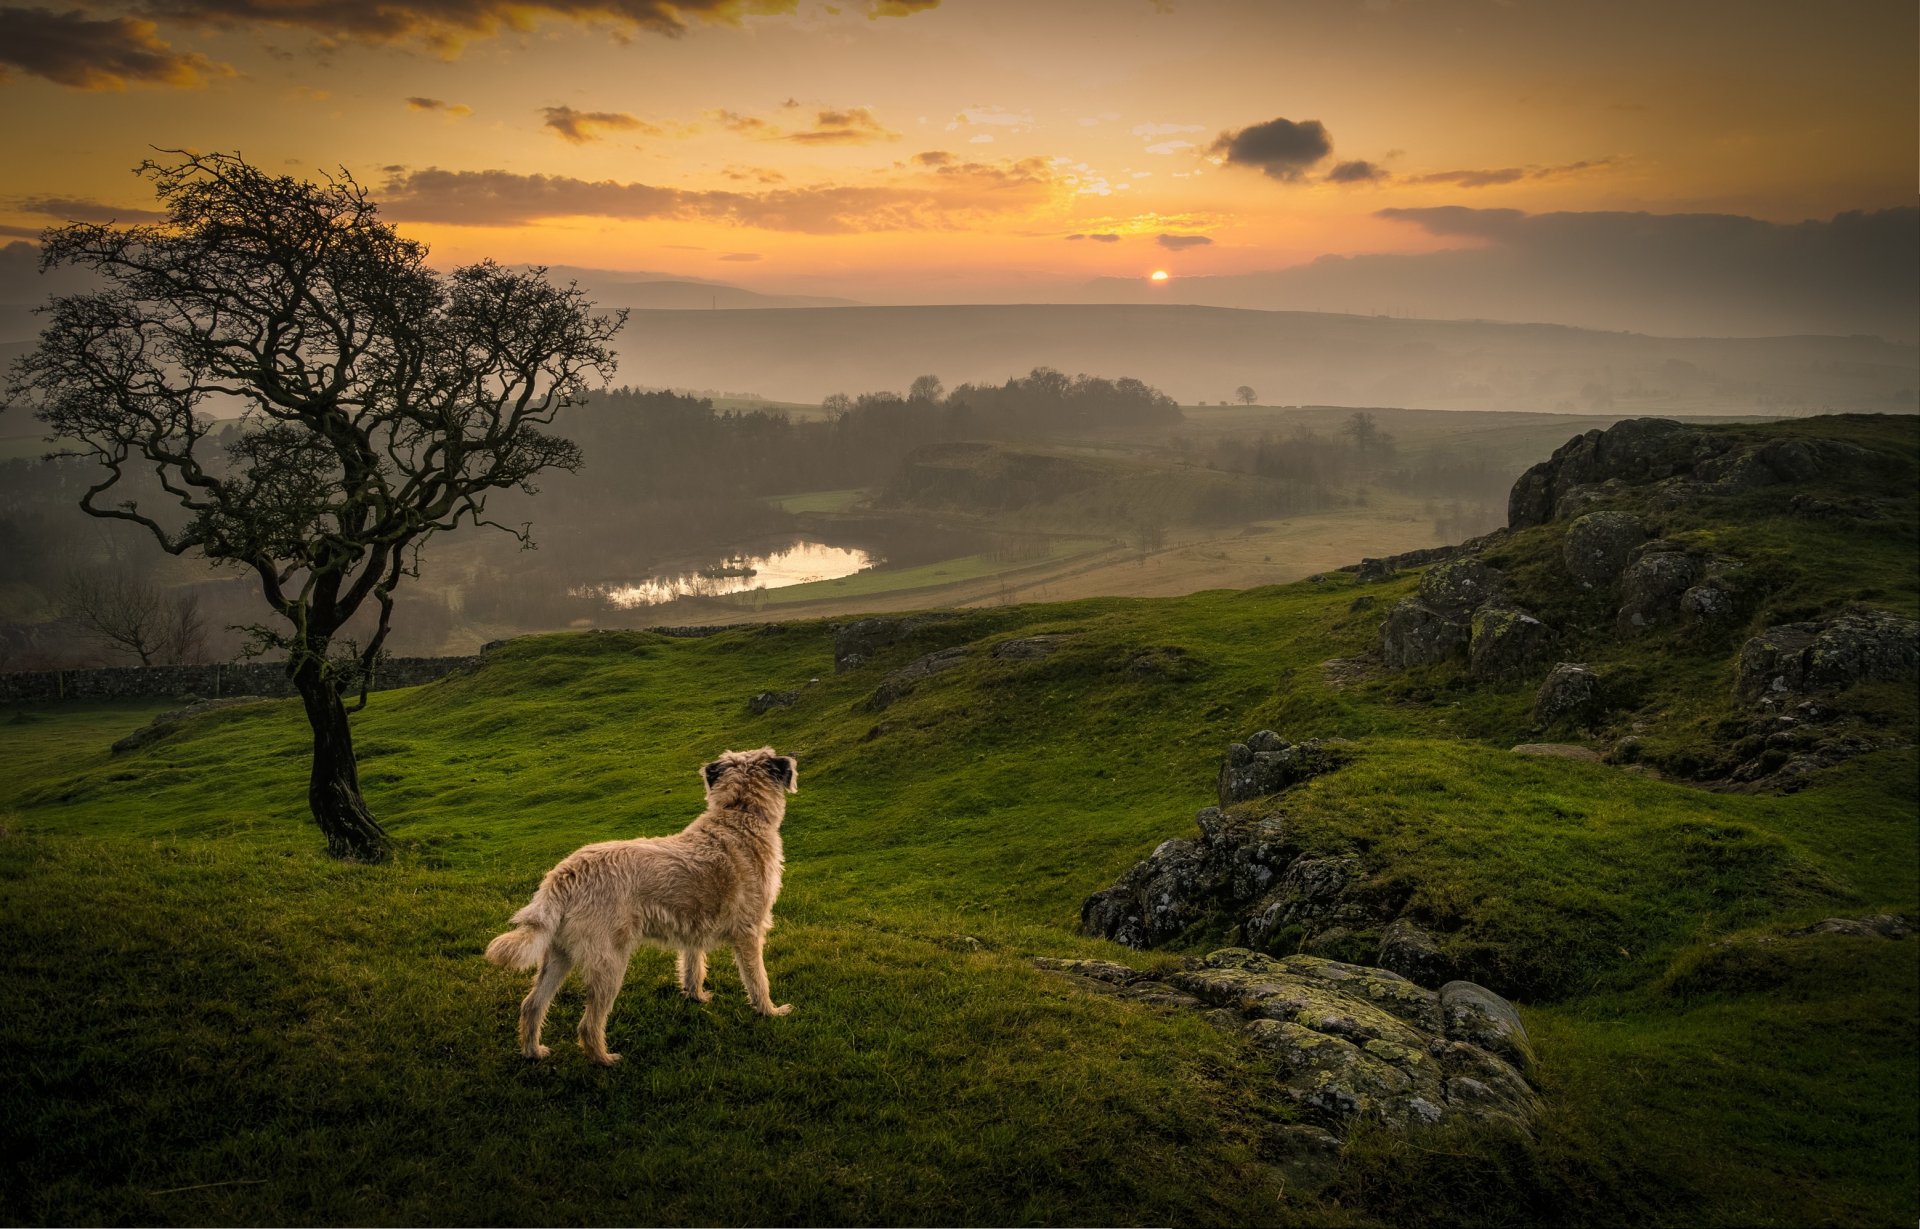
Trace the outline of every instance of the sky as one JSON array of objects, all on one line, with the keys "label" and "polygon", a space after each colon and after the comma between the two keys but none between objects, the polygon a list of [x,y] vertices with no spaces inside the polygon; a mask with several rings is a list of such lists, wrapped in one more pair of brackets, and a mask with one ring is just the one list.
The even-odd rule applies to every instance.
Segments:
[{"label": "sky", "polygon": [[1670,215],[1716,215],[1717,234],[1831,246],[1835,216],[1910,223],[1918,183],[1916,9],[1912,1],[1636,3],[1510,0],[686,0],[83,0],[0,7],[0,243],[66,220],[141,220],[153,197],[131,170],[157,148],[238,152],[256,165],[306,176],[343,169],[371,188],[386,214],[448,266],[485,257],[720,280],[770,292],[836,295],[877,303],[1033,298],[1095,279],[1233,279],[1338,260],[1552,241],[1563,252],[1630,250],[1643,234],[1650,263],[1688,249],[1700,225]]}]

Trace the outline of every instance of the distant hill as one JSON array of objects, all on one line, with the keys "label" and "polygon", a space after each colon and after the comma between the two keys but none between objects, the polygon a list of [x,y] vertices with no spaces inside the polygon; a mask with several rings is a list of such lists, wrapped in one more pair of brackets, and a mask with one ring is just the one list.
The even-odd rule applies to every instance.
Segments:
[{"label": "distant hill", "polygon": [[1042,364],[1075,372],[1143,378],[1185,403],[1227,400],[1242,383],[1254,387],[1261,404],[1387,405],[1590,413],[1790,413],[1821,409],[1912,412],[1920,385],[1920,349],[1868,337],[1668,338],[1545,325],[1423,320],[1175,305],[1039,305],[855,307],[764,311],[650,311],[632,320],[619,339],[622,381],[680,387],[751,387],[770,397],[813,402],[835,391],[904,390],[917,375],[935,373],[950,387],[966,381],[999,381]]}]

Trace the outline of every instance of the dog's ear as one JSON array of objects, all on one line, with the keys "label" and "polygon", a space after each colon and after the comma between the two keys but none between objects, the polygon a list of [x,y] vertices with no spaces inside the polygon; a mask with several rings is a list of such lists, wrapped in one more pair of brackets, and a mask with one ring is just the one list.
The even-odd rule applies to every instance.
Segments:
[{"label": "dog's ear", "polygon": [[792,756],[778,756],[768,760],[769,772],[773,780],[783,785],[788,793],[797,793],[797,762]]},{"label": "dog's ear", "polygon": [[706,788],[710,790],[717,782],[727,766],[718,760],[705,765],[701,773]]}]

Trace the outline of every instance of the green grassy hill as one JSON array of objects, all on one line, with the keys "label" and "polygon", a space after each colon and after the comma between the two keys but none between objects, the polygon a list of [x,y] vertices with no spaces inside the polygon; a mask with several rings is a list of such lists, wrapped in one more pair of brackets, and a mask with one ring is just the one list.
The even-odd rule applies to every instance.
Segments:
[{"label": "green grassy hill", "polygon": [[[1786,932],[1828,916],[1917,911],[1920,895],[1912,689],[1866,687],[1839,699],[1873,744],[1789,795],[1725,793],[1599,763],[1523,757],[1534,679],[1475,685],[1458,664],[1342,678],[1321,663],[1372,654],[1382,611],[1420,582],[1409,574],[1364,586],[1345,573],[1277,588],[962,611],[840,674],[825,623],[775,624],[692,641],[626,631],[521,638],[467,676],[376,697],[356,725],[364,785],[402,852],[383,868],[329,862],[304,812],[307,735],[296,703],[217,710],[139,752],[106,750],[159,705],[0,711],[0,916],[7,918],[0,1216],[11,1222],[314,1222],[1863,1224],[1913,1220],[1920,1173],[1920,969],[1914,941]],[[1030,963],[1037,955],[1170,962],[1079,935],[1079,905],[1168,837],[1191,835],[1224,745],[1260,728],[1352,740],[1352,762],[1281,799],[1310,849],[1354,854],[1453,925],[1475,978],[1516,999],[1536,1044],[1545,1110],[1537,1144],[1459,1133],[1358,1136],[1333,1186],[1302,1191],[1275,1142],[1291,1111],[1264,1094],[1255,1058],[1197,1017],[1093,995]],[[678,999],[666,955],[637,956],[609,1030],[621,1067],[592,1069],[570,1042],[577,992],[555,1005],[553,1059],[531,1066],[516,1056],[511,1024],[526,982],[479,957],[554,860],[585,842],[677,830],[699,809],[698,766],[718,750],[767,744],[800,758],[800,788],[785,826],[789,870],[767,966],[789,1019],[755,1019],[724,961],[705,1007]],[[1613,722],[1640,725],[1670,775],[1705,756],[1733,705],[1734,653],[1744,633],[1862,601],[1914,614],[1913,510],[1851,528],[1737,501],[1688,508],[1684,525],[1747,561],[1739,627],[1705,641],[1673,631],[1615,646],[1578,600],[1544,613],[1607,668],[1638,670]],[[877,713],[864,703],[886,672],[934,648],[1048,633],[1069,637],[1050,658],[1013,661],[982,651]],[[1870,421],[1739,429],[1840,433],[1913,469],[1913,424]],[[1564,523],[1518,532],[1500,547],[1508,571],[1542,593]],[[749,697],[788,688],[798,701],[756,716]]]}]

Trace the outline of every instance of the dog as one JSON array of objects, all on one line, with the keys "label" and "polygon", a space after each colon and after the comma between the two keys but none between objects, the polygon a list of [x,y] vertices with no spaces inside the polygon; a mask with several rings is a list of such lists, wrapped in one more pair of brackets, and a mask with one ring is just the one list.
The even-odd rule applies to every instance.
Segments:
[{"label": "dog", "polygon": [[572,853],[548,871],[529,903],[512,917],[513,929],[493,939],[484,954],[496,966],[539,970],[519,1012],[518,1035],[523,1055],[543,1060],[551,1051],[539,1041],[547,1009],[571,970],[578,968],[585,985],[585,1007],[578,1029],[579,1042],[591,1061],[612,1066],[621,1056],[606,1049],[605,1025],[636,946],[646,943],[676,952],[679,986],[684,997],[704,1004],[707,951],[729,944],[752,1007],[763,1016],[786,1016],[793,1005],[773,1003],[763,960],[764,943],[781,883],[784,858],[780,830],[789,794],[797,793],[797,761],[765,747],[747,752],[728,751],[701,769],[707,805],[703,813],[677,835],[590,844]]}]

